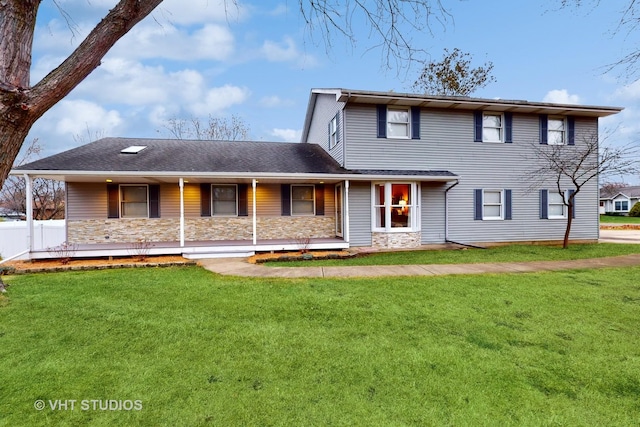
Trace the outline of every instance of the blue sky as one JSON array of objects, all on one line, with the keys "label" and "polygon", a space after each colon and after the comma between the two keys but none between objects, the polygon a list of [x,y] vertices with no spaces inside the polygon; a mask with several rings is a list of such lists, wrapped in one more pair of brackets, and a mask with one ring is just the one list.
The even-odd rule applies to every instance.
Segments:
[{"label": "blue sky", "polygon": [[[415,68],[399,72],[382,68],[380,49],[372,48],[369,31],[356,14],[354,19],[355,45],[336,35],[328,52],[320,33],[308,33],[299,14],[297,1],[238,0],[238,6],[225,9],[220,0],[165,0],[151,16],[139,24],[115,46],[95,72],[35,124],[29,138],[39,138],[46,156],[79,145],[94,136],[170,137],[164,126],[169,118],[179,118],[239,115],[249,126],[251,140],[298,141],[311,88],[345,88],[381,91],[408,92],[420,69]],[[443,0],[450,16],[444,26],[434,22],[429,33],[410,33],[415,44],[440,60],[444,49],[458,48],[473,55],[475,66],[493,61],[495,82],[473,94],[480,97],[626,107],[621,114],[601,121],[601,128],[616,129],[614,139],[619,143],[638,140],[640,135],[640,84],[623,81],[616,72],[605,74],[603,67],[618,60],[638,43],[640,36],[614,31],[627,0],[610,0],[592,8],[590,0],[581,8],[557,9],[561,0]],[[51,0],[42,1],[35,34],[32,85],[62,61],[117,0],[57,0],[71,21],[70,25]]]}]

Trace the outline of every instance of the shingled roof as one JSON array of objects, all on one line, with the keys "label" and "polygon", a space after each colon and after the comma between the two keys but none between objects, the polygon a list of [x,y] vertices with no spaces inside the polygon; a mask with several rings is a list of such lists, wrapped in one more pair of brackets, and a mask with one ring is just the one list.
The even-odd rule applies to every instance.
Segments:
[{"label": "shingled roof", "polygon": [[14,172],[24,171],[35,175],[39,172],[48,175],[63,175],[67,172],[92,173],[109,172],[122,174],[127,172],[138,173],[143,172],[181,175],[196,174],[258,174],[281,175],[297,174],[345,176],[345,179],[356,176],[365,178],[391,176],[417,176],[446,181],[457,177],[449,171],[365,170],[349,170],[344,168],[319,145],[307,143],[257,142],[184,140],[166,139],[114,138],[104,138],[94,142],[14,168]]},{"label": "shingled roof", "polygon": [[[106,138],[15,168],[15,170],[44,171],[112,171],[116,172],[137,171],[162,172],[241,172],[337,174],[348,173],[327,153],[319,145],[306,143],[246,142],[120,138]],[[132,146],[144,146],[145,148],[134,154],[126,154],[121,151]]]}]

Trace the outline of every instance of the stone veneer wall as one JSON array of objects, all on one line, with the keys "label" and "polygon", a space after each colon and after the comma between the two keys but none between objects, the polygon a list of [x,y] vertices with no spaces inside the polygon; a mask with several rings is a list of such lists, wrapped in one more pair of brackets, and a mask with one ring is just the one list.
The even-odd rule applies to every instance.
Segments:
[{"label": "stone veneer wall", "polygon": [[[67,242],[78,244],[117,243],[131,243],[143,239],[151,241],[179,241],[179,219],[175,218],[167,219],[141,219],[67,220]],[[257,219],[257,231],[259,239],[293,239],[301,237],[321,238],[335,237],[335,217],[317,216],[315,217],[265,217]],[[185,218],[185,241],[211,240],[252,240],[252,217],[203,217],[203,218]]]},{"label": "stone veneer wall", "polygon": [[421,244],[421,232],[396,232],[392,233],[376,232],[372,232],[372,246],[379,248],[418,248]]}]

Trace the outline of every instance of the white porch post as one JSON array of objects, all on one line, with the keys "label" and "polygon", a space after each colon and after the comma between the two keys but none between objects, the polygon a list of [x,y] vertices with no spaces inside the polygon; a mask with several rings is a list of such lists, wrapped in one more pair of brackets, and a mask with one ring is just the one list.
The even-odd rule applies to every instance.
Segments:
[{"label": "white porch post", "polygon": [[179,177],[179,183],[180,205],[180,220],[179,231],[180,247],[184,247],[185,236],[185,232],[184,203],[184,179]]},{"label": "white porch post", "polygon": [[24,174],[25,184],[26,209],[25,216],[26,214],[27,230],[27,246],[29,251],[28,255],[29,259],[34,248],[34,232],[33,209],[33,198],[32,179],[28,174]]},{"label": "white porch post", "polygon": [[257,201],[256,194],[257,182],[255,178],[252,181],[252,216],[253,214],[252,223],[253,245],[257,245],[257,219],[256,212],[257,214],[256,199]]},{"label": "white porch post", "polygon": [[345,223],[344,226],[344,239],[348,244],[350,241],[350,220],[349,197],[349,180],[346,180],[344,184],[345,192],[344,209],[345,213],[344,218]]}]

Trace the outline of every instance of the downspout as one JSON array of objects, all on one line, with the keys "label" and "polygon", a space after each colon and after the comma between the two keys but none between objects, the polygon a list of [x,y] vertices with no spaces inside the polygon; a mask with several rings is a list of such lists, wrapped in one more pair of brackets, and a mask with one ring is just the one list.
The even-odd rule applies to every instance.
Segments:
[{"label": "downspout", "polygon": [[448,238],[448,227],[449,223],[448,218],[448,192],[453,188],[459,184],[459,180],[455,180],[457,181],[452,185],[447,188],[444,193],[445,198],[444,202],[445,206],[444,205],[445,211],[445,242],[450,242]]},{"label": "downspout", "polygon": [[475,248],[480,249],[486,249],[485,247],[477,246],[465,243],[462,243],[450,240],[448,237],[448,227],[449,223],[448,218],[448,192],[453,188],[459,184],[459,180],[456,180],[456,182],[445,190],[445,243],[452,243],[463,246]]},{"label": "downspout", "polygon": [[344,224],[344,238],[347,244],[350,244],[350,218],[349,197],[349,193],[350,181],[345,179],[344,186],[345,190],[344,199],[344,209],[345,213]]}]

